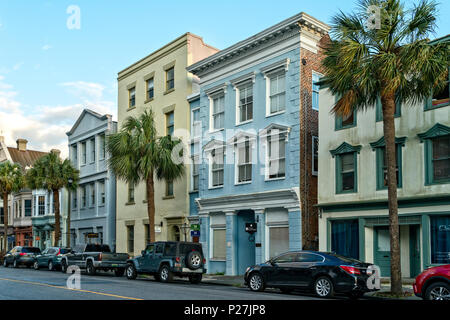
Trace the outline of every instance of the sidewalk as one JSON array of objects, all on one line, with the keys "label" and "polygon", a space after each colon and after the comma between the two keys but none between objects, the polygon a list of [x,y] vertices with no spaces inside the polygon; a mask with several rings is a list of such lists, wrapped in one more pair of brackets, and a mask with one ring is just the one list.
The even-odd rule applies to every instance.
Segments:
[{"label": "sidewalk", "polygon": [[[232,276],[209,274],[204,274],[203,277],[202,282],[207,283],[218,285],[223,285],[228,286],[239,287],[244,288],[244,281],[243,276]],[[390,288],[390,278],[381,277],[381,287],[380,291],[368,293],[364,296],[374,299],[389,299],[381,296],[385,292],[389,292]],[[412,285],[415,279],[405,278],[402,282],[404,291],[409,293],[411,295],[400,299],[403,300],[422,300],[414,295],[414,294]]]}]

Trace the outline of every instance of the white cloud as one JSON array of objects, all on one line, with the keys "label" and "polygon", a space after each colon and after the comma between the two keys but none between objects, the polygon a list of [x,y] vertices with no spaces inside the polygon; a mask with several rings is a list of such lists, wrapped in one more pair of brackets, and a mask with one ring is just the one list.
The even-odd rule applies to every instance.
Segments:
[{"label": "white cloud", "polygon": [[103,114],[107,113],[115,115],[115,104],[110,101],[105,101],[102,94],[104,87],[96,83],[75,82],[76,86],[66,85],[71,88],[75,87],[78,91],[86,99],[81,99],[81,102],[70,105],[57,105],[35,106],[32,114],[26,112],[25,108],[18,100],[18,94],[14,91],[12,86],[4,82],[4,77],[0,75],[0,134],[4,136],[8,146],[15,146],[15,141],[19,138],[26,138],[29,142],[28,146],[31,149],[42,151],[49,151],[54,148],[61,150],[62,157],[68,157],[67,139],[66,132],[70,130],[84,108],[89,108],[99,113]]},{"label": "white cloud", "polygon": [[48,44],[44,45],[41,49],[45,51],[46,51],[52,48],[52,46]]},{"label": "white cloud", "polygon": [[101,99],[103,95],[105,88],[103,85],[97,83],[93,83],[81,81],[74,82],[68,82],[62,83],[59,85],[66,87],[68,92],[73,95],[81,99],[86,100],[93,100],[97,101]]}]

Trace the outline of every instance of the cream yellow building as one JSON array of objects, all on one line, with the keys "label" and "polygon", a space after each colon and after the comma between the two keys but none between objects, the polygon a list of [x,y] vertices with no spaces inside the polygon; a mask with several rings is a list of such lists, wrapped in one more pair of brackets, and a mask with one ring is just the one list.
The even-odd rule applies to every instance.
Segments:
[{"label": "cream yellow building", "polygon": [[[190,123],[190,107],[186,97],[199,89],[192,74],[186,72],[186,67],[217,52],[219,50],[204,43],[202,38],[191,33],[187,33],[123,70],[118,75],[118,124],[119,130],[127,117],[140,115],[144,110],[151,108],[155,112],[158,135],[172,134],[177,137],[182,137],[183,141],[187,144],[185,133],[189,131]],[[146,199],[146,188],[144,183],[134,187],[128,185],[123,181],[117,180],[117,251],[137,255],[149,241],[150,233],[148,222]],[[189,213],[189,197],[190,185],[189,176],[190,168],[187,167],[184,177],[172,183],[155,181],[155,234],[156,240],[183,240],[189,231],[182,226],[188,224],[187,217]]]}]

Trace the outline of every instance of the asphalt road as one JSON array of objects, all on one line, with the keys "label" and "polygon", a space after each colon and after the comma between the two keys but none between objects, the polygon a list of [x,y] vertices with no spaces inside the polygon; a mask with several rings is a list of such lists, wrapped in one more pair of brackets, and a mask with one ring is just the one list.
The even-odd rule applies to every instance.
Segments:
[{"label": "asphalt road", "polygon": [[64,274],[59,271],[35,270],[22,267],[17,269],[0,267],[0,300],[112,300],[223,300],[317,300],[315,296],[300,294],[283,294],[276,290],[267,290],[261,293],[250,292],[248,288],[242,288],[204,283],[197,285],[192,285],[187,281],[180,279],[168,284],[157,282],[151,277],[129,280],[125,277],[116,278],[113,273],[101,272],[94,276],[89,276],[81,272],[80,289],[69,289],[66,284],[69,274]]}]

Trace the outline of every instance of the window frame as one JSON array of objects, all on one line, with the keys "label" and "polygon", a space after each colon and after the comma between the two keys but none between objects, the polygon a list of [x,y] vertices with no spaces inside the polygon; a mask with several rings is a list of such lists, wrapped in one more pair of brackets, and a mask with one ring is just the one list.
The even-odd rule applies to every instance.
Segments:
[{"label": "window frame", "polygon": [[[209,95],[210,105],[210,132],[214,132],[224,130],[225,126],[225,93],[224,91],[220,91],[210,96]],[[223,101],[222,107],[223,107],[220,112],[216,112],[214,111],[215,107],[215,100],[219,100],[222,99]],[[223,120],[221,122],[222,126],[217,128],[215,126],[215,117],[217,116],[221,116]]]},{"label": "window frame", "polygon": [[[215,148],[211,150],[210,151],[208,155],[209,179],[208,178],[209,184],[209,189],[223,188],[224,184],[225,176],[225,152],[224,148]],[[222,168],[219,168],[213,169],[213,162],[217,152],[219,152],[220,149],[222,149]],[[214,173],[219,172],[219,177],[220,175],[220,171],[222,171],[222,184],[214,185],[213,180],[214,182]]]},{"label": "window frame", "polygon": [[[384,186],[384,168],[383,164],[385,145],[381,146],[375,147],[376,157],[376,178],[377,190],[387,190],[389,186]],[[397,188],[400,189],[402,188],[402,153],[403,143],[396,142],[396,159],[398,171],[398,175]]]},{"label": "window frame", "polygon": [[[382,110],[381,99],[382,98],[378,97],[376,103],[375,111],[376,115],[376,122],[382,122],[383,120],[383,115]],[[401,111],[402,107],[402,105],[400,102],[396,101],[396,103],[394,117],[397,118],[401,117],[402,113]]]},{"label": "window frame", "polygon": [[[254,86],[252,81],[244,81],[235,87],[236,97],[236,125],[240,125],[252,122],[254,118]],[[245,97],[245,103],[241,105],[241,93],[244,89],[246,93],[251,89],[251,96],[247,95]],[[245,120],[241,120],[241,115],[242,111],[240,110],[245,106],[246,108],[246,113],[245,113],[247,118]],[[251,118],[248,118],[249,106],[251,110]],[[248,102],[250,96],[251,98],[251,102]]]},{"label": "window frame", "polygon": [[128,89],[128,109],[132,109],[136,107],[136,86],[134,86]]},{"label": "window frame", "polygon": [[[287,138],[287,134],[282,132],[277,135],[269,133],[266,138],[266,148],[265,153],[266,157],[265,168],[266,166],[265,175],[265,181],[269,181],[280,180],[286,179],[287,172],[287,168],[286,145],[288,140]],[[284,157],[272,158],[270,157],[271,149],[272,137],[277,136],[279,139],[279,147],[282,143],[284,147]],[[283,159],[285,164],[284,169],[284,175],[281,176],[279,171],[277,172],[276,177],[271,177],[270,172],[270,161],[279,161]]]},{"label": "window frame", "polygon": [[130,183],[128,184],[127,193],[127,203],[130,204],[134,204],[135,202],[135,188],[134,184]]},{"label": "window frame", "polygon": [[[153,100],[154,99],[155,91],[154,93],[155,89],[154,77],[150,77],[150,78],[145,80],[146,82],[146,100],[149,101]],[[151,80],[152,84],[152,85],[150,88],[149,84]],[[150,97],[150,93],[151,91],[151,95]]]},{"label": "window frame", "polygon": [[[425,100],[424,107],[424,111],[434,110],[437,109],[448,106],[450,105],[450,98],[448,102],[447,102],[434,106],[432,104],[433,93],[432,92],[429,98]],[[450,73],[449,71],[447,82],[447,87],[450,97]]]},{"label": "window frame", "polygon": [[[235,185],[248,184],[252,183],[253,177],[253,143],[254,143],[250,137],[247,137],[242,141],[235,142]],[[239,174],[239,168],[242,166],[250,166],[250,174],[251,176],[250,180],[240,181]],[[246,144],[248,143],[248,149],[249,153],[248,157],[250,162],[246,162],[239,164],[240,160],[239,150],[244,144],[244,148],[247,148]],[[246,155],[243,156],[246,157]]]},{"label": "window frame", "polygon": [[[314,176],[318,176],[319,164],[319,137],[317,136],[312,136],[312,175]],[[317,168],[315,164],[315,159],[317,158]],[[316,148],[314,141],[317,140],[317,146]],[[317,151],[317,156],[316,154]]]},{"label": "window frame", "polygon": [[[287,73],[285,69],[279,69],[268,74],[267,75],[267,81],[266,88],[267,92],[266,96],[267,102],[266,112],[266,116],[272,116],[286,112],[287,102],[287,98],[286,100],[287,94],[286,86],[287,78]],[[277,78],[277,88],[278,86],[278,81],[280,76],[284,77],[284,91],[278,91],[274,94],[271,94],[272,88],[272,82],[273,78]],[[278,97],[282,95],[284,96],[284,109],[280,109],[277,105],[277,111],[272,112],[272,97]],[[279,102],[279,99],[276,100]]]},{"label": "window frame", "polygon": [[226,243],[222,243],[225,247],[225,257],[214,257],[214,242],[215,244],[214,237],[214,233],[215,231],[224,230],[225,232],[225,239],[226,237],[226,227],[210,227],[210,241],[211,245],[210,252],[209,257],[210,255],[210,260],[215,261],[226,261]]},{"label": "window frame", "polygon": [[[353,151],[354,152],[348,152],[340,154],[336,156],[336,194],[355,193],[359,192],[358,191],[357,186],[357,152]],[[342,157],[350,154],[354,155],[353,156],[354,161],[353,172],[354,182],[353,189],[349,190],[343,190],[343,180],[342,176],[343,172],[341,171],[342,169]]]},{"label": "window frame", "polygon": [[[166,136],[170,136],[169,135],[172,137],[174,136],[175,126],[175,118],[174,111],[170,111],[170,112],[165,113],[166,127]],[[172,115],[173,117],[173,121],[171,124],[170,119]]]},{"label": "window frame", "polygon": [[[175,90],[175,66],[171,66],[165,70],[165,89],[166,93],[170,92],[174,90]],[[169,78],[169,74],[172,73],[172,79]],[[169,83],[172,83],[172,87],[170,87]]]},{"label": "window frame", "polygon": [[[317,81],[320,81],[320,78],[324,75],[320,73],[313,70],[312,72],[311,81],[311,109],[315,111],[319,111],[320,102],[319,100],[320,88],[321,87],[316,85]],[[317,108],[314,108],[314,97],[315,93],[317,97]],[[318,78],[318,79],[315,83],[314,78],[316,75]],[[317,90],[314,90],[316,86],[317,88],[318,86]]]}]

